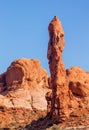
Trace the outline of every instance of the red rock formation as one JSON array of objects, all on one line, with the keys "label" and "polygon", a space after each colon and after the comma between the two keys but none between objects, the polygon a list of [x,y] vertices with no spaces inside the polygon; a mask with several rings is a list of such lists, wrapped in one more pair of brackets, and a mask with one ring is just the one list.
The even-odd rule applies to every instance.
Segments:
[{"label": "red rock formation", "polygon": [[[1,88],[4,88],[4,85],[3,85],[5,82],[5,87],[8,91],[6,95],[6,97],[10,97],[14,98],[15,96],[15,99],[13,99],[14,105],[9,102],[9,98],[7,100],[4,96],[5,101],[7,101],[7,105],[6,103],[5,106],[10,107],[10,106],[14,107],[19,106],[27,107],[33,109],[30,107],[34,106],[35,109],[47,110],[47,102],[45,98],[45,94],[47,93],[48,89],[48,77],[47,72],[43,69],[41,68],[40,63],[39,61],[34,59],[30,60],[30,59],[23,58],[18,60],[17,60],[11,63],[10,67],[8,67],[7,72],[1,75],[0,76],[0,84],[2,84]],[[28,103],[28,101],[27,103],[28,98],[31,103]],[[19,90],[17,91],[13,91],[17,89]],[[3,102],[2,104],[4,104],[4,99]],[[4,89],[1,90],[4,91]]]},{"label": "red rock formation", "polygon": [[43,69],[42,68],[40,65],[40,62],[39,61],[35,59],[31,59],[31,60],[29,59],[24,58],[17,60],[11,63],[10,67],[8,67],[6,74],[6,84],[8,87],[9,89],[11,85],[11,89],[12,87],[12,85],[17,84],[19,84],[19,87],[21,83],[21,86],[26,84],[27,83],[29,84],[31,82],[37,82],[35,83],[45,82],[45,86],[44,84],[45,88],[47,85],[47,76],[48,78],[47,72]]},{"label": "red rock formation", "polygon": [[[0,97],[0,117],[3,117],[1,118],[0,119],[0,123],[1,121],[0,127],[3,126],[5,126],[7,123],[8,127],[10,123],[15,121],[15,119],[8,121],[8,116],[13,117],[14,113],[16,113],[16,111],[20,111],[22,112],[17,114],[19,115],[15,115],[19,118],[20,116],[19,123],[22,119],[24,123],[24,121],[26,117],[23,116],[22,117],[22,113],[26,112],[27,113],[28,111],[28,115],[27,117],[30,121],[29,123],[33,120],[34,120],[41,117],[41,116],[45,116],[47,113],[47,102],[45,96],[48,91],[49,91],[48,86],[48,76],[46,71],[40,66],[40,62],[39,61],[34,59],[30,60],[31,59],[22,58],[11,63],[10,68],[9,66],[7,70],[4,74],[0,75],[0,85],[1,90]],[[4,117],[6,121],[6,123],[2,124]],[[1,108],[3,108],[3,112],[2,110]],[[10,114],[9,112],[10,110]]]},{"label": "red rock formation", "polygon": [[81,98],[88,97],[89,95],[89,73],[85,72],[84,70],[79,67],[75,66],[76,67],[73,67],[69,69],[66,70],[67,74],[67,80],[69,84],[69,88],[72,92],[73,94],[78,96],[83,97]]},{"label": "red rock formation", "polygon": [[88,108],[89,111],[89,73],[84,71],[84,70],[79,67],[75,66],[75,67],[70,68],[66,70],[67,76],[67,80],[69,88],[70,89],[72,93],[72,97],[70,103],[71,108],[74,112],[75,107],[77,109],[81,108],[83,110],[84,108]]},{"label": "red rock formation", "polygon": [[64,31],[63,31],[61,23],[57,17],[55,16],[49,25],[48,29],[49,31],[49,35],[50,37],[48,45],[48,50],[47,57],[49,61],[49,65],[51,76],[52,93],[51,109],[51,113],[52,117],[58,121],[59,120],[64,120],[68,118],[69,118],[69,113],[68,104],[70,100],[69,99],[69,92],[68,85],[66,79],[66,72],[62,59],[62,52],[64,48],[65,41],[64,40]]},{"label": "red rock formation", "polygon": [[4,74],[0,75],[0,92],[4,91],[6,88],[6,84],[5,77],[6,73],[2,73]]},{"label": "red rock formation", "polygon": [[[51,22],[48,27],[50,39],[49,38],[48,51],[47,56],[49,61],[49,65],[51,76],[48,78],[47,72],[41,67],[39,61],[34,59],[30,60],[30,59],[23,58],[15,61],[11,63],[12,64],[8,67],[6,72],[0,75],[0,128],[12,128],[12,124],[13,125],[13,129],[17,129],[21,126],[25,125],[32,122],[33,126],[35,125],[35,129],[41,130],[42,127],[39,127],[39,124],[46,127],[46,125],[56,122],[64,121],[70,117],[69,121],[75,120],[76,115],[81,117],[81,112],[84,118],[85,111],[88,115],[89,113],[89,72],[84,72],[84,70],[79,67],[73,67],[69,69],[66,70],[63,63],[62,58],[62,54],[64,47],[65,43],[64,38],[64,31],[63,31],[61,23],[57,17],[55,16],[53,20]],[[36,122],[32,121],[44,116],[46,116],[42,122],[39,122],[42,120],[40,119]],[[51,119],[45,114],[49,113],[52,118]],[[89,118],[87,116],[87,122],[89,122]],[[8,119],[9,116],[9,121]],[[49,118],[49,123],[48,121]],[[67,121],[63,122],[64,123]],[[71,122],[74,123],[76,122]]]}]

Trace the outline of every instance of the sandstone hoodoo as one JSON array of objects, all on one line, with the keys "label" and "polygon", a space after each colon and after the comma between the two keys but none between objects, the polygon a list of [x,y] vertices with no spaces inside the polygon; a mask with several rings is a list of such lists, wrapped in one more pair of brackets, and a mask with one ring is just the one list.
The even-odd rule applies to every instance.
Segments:
[{"label": "sandstone hoodoo", "polygon": [[66,72],[62,59],[62,52],[64,48],[65,43],[64,36],[64,31],[63,31],[61,23],[57,17],[55,16],[51,22],[48,27],[49,34],[50,40],[49,38],[48,49],[47,57],[49,61],[49,65],[51,76],[52,93],[51,98],[52,96],[50,103],[51,101],[51,110],[50,114],[53,116],[51,117],[58,121],[59,120],[64,120],[68,118],[69,118],[69,113],[68,104],[70,99],[69,98],[69,92],[68,85],[66,79]]},{"label": "sandstone hoodoo", "polygon": [[88,72],[84,72],[84,70],[79,67],[74,67],[67,69],[64,66],[62,59],[62,53],[64,48],[65,42],[64,37],[64,33],[60,20],[55,16],[51,22],[48,27],[49,34],[50,40],[49,38],[48,48],[47,57],[49,61],[49,65],[50,71],[51,77],[50,75],[49,82],[50,88],[52,89],[52,93],[49,93],[48,96],[50,97],[48,101],[48,111],[52,118],[53,119],[58,122],[63,121],[69,118],[71,114],[71,112],[73,112],[76,110],[80,110],[81,107],[81,111],[86,111],[82,109],[85,109],[89,110],[89,74]]}]

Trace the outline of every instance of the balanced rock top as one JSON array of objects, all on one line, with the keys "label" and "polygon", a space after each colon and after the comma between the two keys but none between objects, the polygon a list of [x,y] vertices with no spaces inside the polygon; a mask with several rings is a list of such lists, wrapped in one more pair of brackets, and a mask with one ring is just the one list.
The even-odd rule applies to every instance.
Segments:
[{"label": "balanced rock top", "polygon": [[49,32],[53,32],[58,34],[56,35],[61,34],[59,35],[64,35],[64,33],[61,22],[60,21],[57,17],[58,16],[54,16],[53,20],[51,22],[48,27]]}]

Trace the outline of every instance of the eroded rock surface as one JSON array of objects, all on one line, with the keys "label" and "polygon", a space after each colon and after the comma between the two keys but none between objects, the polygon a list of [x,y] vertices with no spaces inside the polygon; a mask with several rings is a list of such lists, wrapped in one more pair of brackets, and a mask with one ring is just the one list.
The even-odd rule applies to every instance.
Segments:
[{"label": "eroded rock surface", "polygon": [[67,74],[67,80],[69,84],[69,88],[72,92],[74,94],[83,98],[86,97],[88,97],[89,95],[89,73],[84,71],[84,70],[79,67],[75,66],[76,67],[73,67],[69,69],[66,70]]},{"label": "eroded rock surface", "polygon": [[[35,116],[34,118],[34,114],[33,114],[33,118],[31,117],[29,117],[31,121],[34,119],[39,118],[42,116],[47,114],[47,102],[45,96],[48,91],[49,91],[48,86],[48,76],[46,70],[45,70],[40,66],[40,62],[39,61],[34,59],[30,60],[30,59],[23,58],[18,60],[17,60],[11,63],[10,67],[8,67],[7,71],[3,74],[0,75],[0,86],[1,90],[0,97],[0,107],[3,107],[1,108],[6,109],[12,111],[12,115],[10,116],[12,116],[14,111],[11,110],[15,109],[13,110],[23,110],[23,114],[26,110],[28,111],[29,109],[30,113],[34,113],[35,113],[36,118]],[[0,116],[1,118],[3,113],[4,116],[5,110]],[[8,116],[8,112],[7,110],[7,114]],[[37,113],[40,112],[40,114]],[[44,115],[43,113],[44,111]]]},{"label": "eroded rock surface", "polygon": [[72,97],[70,103],[70,107],[71,105],[72,110],[75,109],[79,109],[80,107],[83,111],[83,108],[87,108],[85,109],[89,110],[89,73],[84,71],[84,70],[79,67],[75,66],[75,67],[70,68],[66,70],[67,76],[67,80],[69,88],[69,89],[72,93]]},{"label": "eroded rock surface", "polygon": [[48,93],[48,98],[47,96],[48,104],[48,111],[52,116],[52,118],[58,121],[62,121],[68,119],[70,116],[71,112],[73,112],[73,111],[86,108],[88,111],[89,107],[89,74],[88,72],[84,72],[84,70],[79,67],[73,67],[69,69],[66,70],[63,63],[62,58],[62,54],[64,47],[65,43],[64,38],[64,31],[63,31],[61,23],[57,17],[55,16],[51,22],[48,27],[49,34],[50,40],[49,38],[48,49],[47,57],[49,61],[50,75],[51,73],[51,75],[49,79],[49,85],[52,90],[52,93]]},{"label": "eroded rock surface", "polygon": [[64,31],[63,31],[61,23],[57,17],[55,16],[51,22],[48,27],[49,35],[50,37],[48,45],[48,50],[47,57],[49,61],[49,65],[51,76],[52,93],[51,107],[51,111],[52,117],[58,120],[64,120],[68,118],[69,118],[69,113],[68,104],[70,100],[69,93],[68,85],[66,79],[66,72],[62,59],[62,52],[64,48],[65,41],[64,40]]}]

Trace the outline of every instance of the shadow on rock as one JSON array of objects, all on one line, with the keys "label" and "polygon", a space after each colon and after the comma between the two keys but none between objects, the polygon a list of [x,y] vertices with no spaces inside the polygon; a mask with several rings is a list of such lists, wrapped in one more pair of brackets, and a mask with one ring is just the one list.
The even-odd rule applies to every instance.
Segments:
[{"label": "shadow on rock", "polygon": [[24,129],[21,130],[46,130],[46,128],[48,128],[52,126],[53,125],[53,121],[49,115],[45,116],[47,117],[41,118],[35,121],[34,119],[31,123],[32,124],[27,125]]}]

